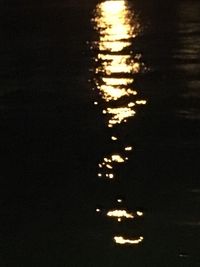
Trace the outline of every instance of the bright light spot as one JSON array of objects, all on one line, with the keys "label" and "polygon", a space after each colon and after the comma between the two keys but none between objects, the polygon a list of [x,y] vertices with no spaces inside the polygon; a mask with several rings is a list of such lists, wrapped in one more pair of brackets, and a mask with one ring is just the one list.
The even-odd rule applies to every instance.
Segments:
[{"label": "bright light spot", "polygon": [[114,211],[109,211],[107,214],[107,216],[112,217],[121,218],[123,217],[128,219],[132,219],[135,217],[130,213],[129,213],[125,210],[112,210]]},{"label": "bright light spot", "polygon": [[98,105],[98,102],[94,102],[94,105]]},{"label": "bright light spot", "polygon": [[124,159],[119,155],[112,155],[111,157],[113,162],[114,161],[119,163],[123,163],[124,161]]},{"label": "bright light spot", "polygon": [[106,77],[102,78],[103,82],[108,85],[114,85],[112,86],[117,85],[127,85],[133,82],[133,79],[123,78],[104,78]]},{"label": "bright light spot", "polygon": [[115,236],[114,239],[115,243],[123,245],[126,244],[138,244],[142,242],[144,238],[142,236],[137,239],[125,239],[121,236]]},{"label": "bright light spot", "polygon": [[143,212],[139,211],[138,211],[135,213],[139,216],[143,216]]},{"label": "bright light spot", "polygon": [[119,203],[122,203],[122,199],[117,199],[118,204]]},{"label": "bright light spot", "polygon": [[96,212],[100,213],[98,212],[102,211],[98,208],[96,210]]},{"label": "bright light spot", "polygon": [[131,45],[131,42],[125,41],[117,41],[113,42],[107,41],[101,41],[99,44],[99,50],[102,51],[107,50],[111,52],[119,52],[123,50],[125,48]]},{"label": "bright light spot", "polygon": [[114,174],[109,174],[109,178],[112,179],[114,178]]},{"label": "bright light spot", "polygon": [[113,136],[110,138],[114,141],[118,140],[118,138],[114,136]]},{"label": "bright light spot", "polygon": [[102,177],[102,174],[100,173],[98,173],[98,177]]},{"label": "bright light spot", "polygon": [[[102,98],[106,100],[107,102],[111,100],[117,100],[121,98],[122,97],[126,96],[135,95],[136,93],[136,92],[130,89],[123,88],[119,88],[112,85],[108,85],[102,84],[104,85],[99,86],[99,89],[102,95]],[[134,105],[129,103],[128,106],[129,107],[133,107],[135,104]],[[104,111],[103,110],[103,114],[105,114],[108,112]]]},{"label": "bright light spot", "polygon": [[135,102],[137,103],[136,104],[140,105],[144,105],[148,102],[145,100],[139,100]]},{"label": "bright light spot", "polygon": [[108,164],[105,166],[109,169],[113,169],[114,168],[110,165]]},{"label": "bright light spot", "polygon": [[131,102],[128,104],[128,107],[132,107],[135,106],[135,103]]},{"label": "bright light spot", "polygon": [[129,147],[125,147],[125,151],[132,151],[132,147],[131,146]]},{"label": "bright light spot", "polygon": [[94,17],[94,22],[96,22],[96,29],[99,31],[100,35],[99,50],[108,50],[114,52],[118,52],[122,50],[131,44],[128,40],[135,37],[139,31],[139,25],[134,19],[134,14],[127,8],[126,1],[104,1],[97,6],[97,14],[95,18]]},{"label": "bright light spot", "polygon": [[112,116],[112,117],[109,121],[109,125],[111,125],[111,127],[116,124],[119,124],[123,122],[124,121],[125,123],[125,119],[130,117],[134,116],[136,112],[131,109],[132,108],[125,107],[121,107],[119,108],[109,108],[107,109],[107,113],[111,114]]}]

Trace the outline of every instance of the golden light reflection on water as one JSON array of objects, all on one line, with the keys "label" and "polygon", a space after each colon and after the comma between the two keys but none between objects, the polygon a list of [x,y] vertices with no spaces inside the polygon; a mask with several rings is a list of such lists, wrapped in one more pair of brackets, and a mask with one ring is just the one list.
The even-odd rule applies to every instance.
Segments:
[{"label": "golden light reflection on water", "polygon": [[100,65],[97,69],[96,67],[96,73],[102,72],[108,75],[110,75],[114,73],[129,74],[133,73],[137,73],[140,71],[141,65],[137,62],[134,61],[134,59],[132,59],[131,55],[127,55],[121,54],[123,55],[117,54],[112,55],[108,54],[99,54],[98,57],[99,60],[101,60],[101,67]]},{"label": "golden light reflection on water", "polygon": [[134,116],[136,112],[130,107],[120,107],[116,108],[108,108],[105,112],[112,115],[111,119],[109,119],[108,123],[108,127],[110,127],[110,128],[117,124],[121,124],[123,122],[127,122],[127,119]]},{"label": "golden light reflection on water", "polygon": [[[107,102],[120,100],[122,98],[137,95],[137,90],[134,86],[134,75],[142,71],[143,65],[141,61],[141,54],[136,53],[134,54],[131,47],[133,41],[137,36],[140,31],[140,26],[136,16],[133,11],[131,11],[126,1],[105,1],[97,5],[93,21],[95,30],[98,32],[99,39],[94,42],[93,47],[98,50],[95,60],[96,64],[95,73],[97,77],[95,80],[96,86],[103,100]],[[107,109],[102,112],[105,114],[109,114],[110,118],[108,121],[108,127],[126,122],[128,118],[133,117],[137,111],[133,108],[137,99],[135,99],[130,103],[126,103],[113,107],[107,107]]]},{"label": "golden light reflection on water", "polygon": [[134,37],[138,31],[139,25],[136,23],[133,24],[133,15],[131,11],[127,8],[126,1],[104,1],[97,6],[97,14],[94,20],[96,24],[96,28],[99,32],[100,37],[99,46],[100,51],[106,50],[112,52],[120,52],[125,48],[131,45],[130,37]]},{"label": "golden light reflection on water", "polygon": [[[142,54],[134,51],[134,40],[138,35],[140,31],[140,25],[136,15],[130,8],[127,0],[110,1],[104,1],[97,5],[92,21],[96,34],[96,38],[92,44],[91,49],[95,51],[93,71],[94,77],[94,86],[99,96],[100,100],[94,101],[94,105],[98,105],[98,107],[102,107],[102,114],[107,126],[112,133],[109,138],[110,142],[116,145],[121,142],[119,127],[125,127],[130,119],[135,116],[139,105],[144,105],[147,103],[145,99],[138,99],[139,96],[138,89],[135,84],[136,76],[143,71],[144,67],[142,60]],[[126,144],[121,144],[121,147],[107,153],[103,158],[98,165],[98,177],[108,179],[113,183],[118,176],[116,171],[118,166],[125,164],[129,159],[128,154],[133,152],[133,146],[127,142]],[[135,212],[128,212],[124,207],[118,207],[103,213],[103,215],[114,219],[120,222],[125,219],[132,220],[143,216],[143,212],[139,211]],[[127,238],[120,236],[114,236],[114,242],[122,245],[129,244],[135,245],[143,242],[143,236],[137,239]],[[117,205],[123,205],[122,199],[117,199]],[[95,209],[98,213],[102,214],[101,209]]]},{"label": "golden light reflection on water", "polygon": [[[95,31],[97,32],[97,39],[93,43],[92,49],[94,48],[96,52],[94,74],[95,74],[94,78],[95,86],[102,100],[106,102],[102,111],[104,115],[108,128],[113,128],[119,125],[127,123],[129,119],[135,116],[136,114],[137,105],[146,105],[146,100],[137,99],[138,91],[134,86],[135,80],[135,76],[142,71],[144,65],[141,60],[142,56],[141,53],[134,53],[132,47],[134,39],[136,38],[140,31],[140,26],[137,17],[129,7],[127,1],[123,0],[117,1],[105,1],[98,4],[94,14],[93,22]],[[106,164],[105,160],[99,164],[99,168],[110,170],[114,169],[112,157]],[[112,180],[115,176],[113,172],[102,171],[98,173],[98,177],[105,177]],[[117,163],[122,163],[128,160],[128,157],[124,155]],[[132,151],[132,146],[125,147],[124,151],[128,152]],[[111,140],[115,141],[119,141],[119,138],[115,136],[111,136]],[[93,104],[98,105],[97,100]]]}]

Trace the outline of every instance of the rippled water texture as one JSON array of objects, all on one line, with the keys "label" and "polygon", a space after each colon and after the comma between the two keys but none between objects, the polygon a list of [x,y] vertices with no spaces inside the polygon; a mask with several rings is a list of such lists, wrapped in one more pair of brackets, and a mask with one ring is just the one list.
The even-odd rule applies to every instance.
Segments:
[{"label": "rippled water texture", "polygon": [[8,3],[1,4],[0,19],[1,40],[0,45],[0,130],[1,143],[0,148],[1,162],[0,185],[0,267],[43,267],[47,266],[88,267],[196,267],[200,266],[200,185],[199,178],[200,128],[200,7],[199,1],[160,1],[156,0],[144,1],[109,0],[105,1],[53,1],[29,2],[21,1],[17,4],[14,0]]}]

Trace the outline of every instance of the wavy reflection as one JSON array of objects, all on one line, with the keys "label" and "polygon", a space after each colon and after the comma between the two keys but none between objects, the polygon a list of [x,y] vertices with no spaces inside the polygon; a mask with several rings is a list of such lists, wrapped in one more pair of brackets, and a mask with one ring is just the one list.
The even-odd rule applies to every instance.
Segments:
[{"label": "wavy reflection", "polygon": [[[107,127],[112,131],[110,138],[111,142],[116,144],[116,148],[106,154],[99,163],[98,168],[98,177],[113,180],[119,178],[117,172],[118,166],[125,164],[129,160],[128,153],[132,153],[134,147],[130,144],[123,144],[123,147],[119,150],[119,143],[122,143],[120,133],[127,124],[129,120],[135,116],[137,111],[137,106],[147,104],[146,100],[138,98],[138,89],[135,85],[135,79],[137,75],[145,70],[141,54],[134,52],[133,44],[140,31],[140,25],[136,15],[125,0],[117,1],[104,1],[98,4],[95,10],[92,21],[96,34],[96,38],[93,42],[91,48],[95,53],[93,72],[94,84],[99,100],[94,102],[95,106],[101,103],[102,111]],[[143,216],[143,212],[129,212],[124,208],[117,208],[112,210],[108,210],[104,215],[108,217],[113,218],[120,222],[124,219],[134,219],[138,217]],[[135,239],[125,239],[121,236],[114,238],[115,243],[122,244],[137,244],[142,242],[143,238]],[[101,213],[100,209],[95,210]]]},{"label": "wavy reflection", "polygon": [[[101,98],[104,102],[104,108],[101,112],[104,114],[106,123],[109,128],[113,128],[122,124],[126,124],[128,120],[136,115],[137,105],[146,105],[146,100],[138,99],[138,89],[135,88],[134,83],[135,78],[133,77],[144,70],[144,65],[141,59],[141,54],[135,53],[134,55],[132,46],[135,38],[136,38],[140,31],[140,26],[137,17],[129,7],[127,1],[105,1],[97,5],[93,21],[95,29],[97,33],[98,39],[94,41],[92,47],[97,53],[95,57],[94,78],[95,86]],[[114,173],[105,170],[113,170],[116,163],[124,163],[128,158],[124,152],[130,152],[132,149],[125,147],[123,154],[119,153],[118,157],[119,161],[113,160],[113,155],[107,155],[102,162],[99,163],[99,168],[101,169],[98,174],[99,177],[105,177],[111,179],[115,177]],[[118,136],[112,136],[111,141],[120,141]],[[93,103],[98,105],[98,102]]]}]

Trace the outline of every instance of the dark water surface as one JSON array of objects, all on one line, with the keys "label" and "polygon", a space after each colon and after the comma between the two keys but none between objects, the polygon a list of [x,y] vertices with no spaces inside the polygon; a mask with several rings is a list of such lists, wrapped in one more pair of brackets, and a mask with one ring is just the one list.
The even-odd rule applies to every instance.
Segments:
[{"label": "dark water surface", "polygon": [[200,3],[196,1],[172,1],[164,3],[155,0],[149,1],[91,1],[76,3],[72,1],[55,3],[45,1],[21,4],[14,2],[1,4],[0,17],[1,22],[0,61],[0,152],[1,158],[0,193],[0,267],[42,267],[46,266],[77,267],[133,267],[193,267],[200,266],[200,191],[199,170],[200,134]]}]

